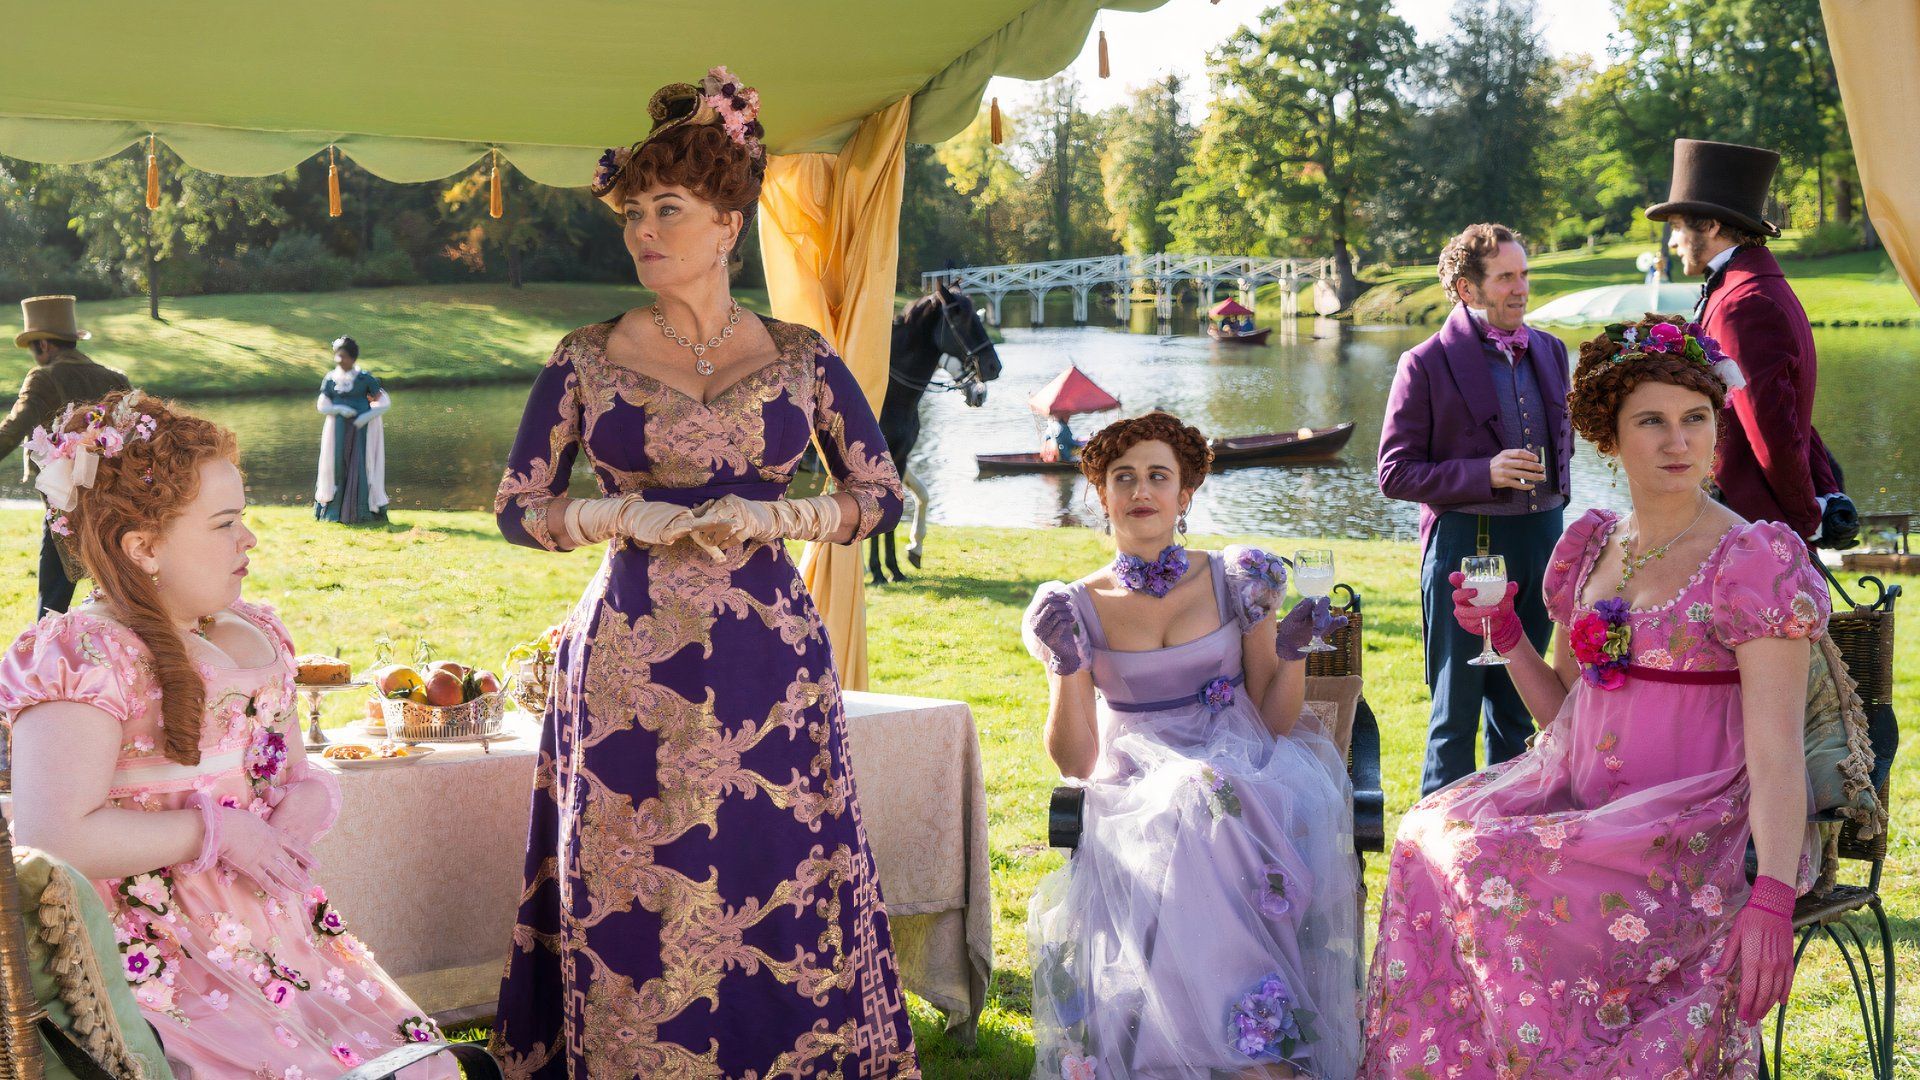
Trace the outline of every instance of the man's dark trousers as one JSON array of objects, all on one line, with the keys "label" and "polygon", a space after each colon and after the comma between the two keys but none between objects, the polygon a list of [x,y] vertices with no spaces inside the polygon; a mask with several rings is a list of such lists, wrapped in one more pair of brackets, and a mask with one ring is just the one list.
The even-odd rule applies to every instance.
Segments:
[{"label": "man's dark trousers", "polygon": [[77,584],[68,578],[55,543],[55,537],[50,528],[43,525],[43,543],[40,556],[39,577],[40,615],[44,616],[50,612],[61,614],[69,610]]},{"label": "man's dark trousers", "polygon": [[[1483,712],[1486,724],[1487,765],[1498,764],[1520,754],[1536,726],[1503,666],[1472,667],[1467,661],[1482,652],[1483,637],[1462,629],[1453,618],[1451,573],[1459,570],[1462,559],[1477,554],[1480,515],[1447,512],[1436,520],[1421,567],[1426,678],[1433,697],[1421,794],[1430,793],[1476,771],[1476,749]],[[1543,576],[1563,529],[1563,508],[1529,514],[1486,517],[1489,553],[1504,557],[1508,579],[1520,583],[1515,607],[1527,637],[1545,656],[1551,628],[1541,589]]]}]

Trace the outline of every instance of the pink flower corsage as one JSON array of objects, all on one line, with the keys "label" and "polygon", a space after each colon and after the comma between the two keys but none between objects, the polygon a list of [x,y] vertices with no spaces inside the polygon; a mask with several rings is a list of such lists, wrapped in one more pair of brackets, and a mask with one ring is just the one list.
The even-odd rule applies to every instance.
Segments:
[{"label": "pink flower corsage", "polygon": [[1612,598],[1598,602],[1592,610],[1574,621],[1570,629],[1570,647],[1581,667],[1582,677],[1591,685],[1604,690],[1614,690],[1624,685],[1631,656],[1631,629],[1628,616],[1629,606],[1625,599]]}]

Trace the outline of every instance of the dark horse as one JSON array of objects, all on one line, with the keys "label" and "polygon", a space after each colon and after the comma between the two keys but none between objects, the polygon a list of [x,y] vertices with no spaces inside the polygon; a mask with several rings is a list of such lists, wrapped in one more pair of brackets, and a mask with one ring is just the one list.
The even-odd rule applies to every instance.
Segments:
[{"label": "dark horse", "polygon": [[[878,421],[892,459],[907,489],[914,494],[915,508],[908,559],[916,569],[921,565],[921,551],[927,527],[928,501],[925,487],[908,470],[907,463],[921,431],[919,402],[925,392],[961,392],[968,407],[979,407],[987,398],[985,383],[998,378],[1002,367],[983,323],[969,296],[940,283],[935,292],[912,303],[893,323],[888,386]],[[892,530],[869,539],[869,567],[874,585],[883,584],[882,543],[886,571],[894,582],[905,580],[895,557],[894,536]],[[935,382],[939,371],[945,371],[952,382]]]}]

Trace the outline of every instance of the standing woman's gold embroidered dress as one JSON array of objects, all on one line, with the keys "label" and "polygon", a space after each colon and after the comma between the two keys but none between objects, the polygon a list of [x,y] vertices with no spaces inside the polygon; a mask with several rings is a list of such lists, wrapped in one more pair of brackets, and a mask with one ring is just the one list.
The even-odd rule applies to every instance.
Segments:
[{"label": "standing woman's gold embroidered dress", "polygon": [[[545,720],[529,838],[526,882],[493,1043],[513,1077],[918,1077],[911,1032],[892,954],[888,927],[847,761],[841,696],[824,627],[782,543],[746,542],[717,563],[691,541],[653,549],[617,538],[565,627]],[[817,437],[827,469],[861,508],[855,541],[898,521],[901,488],[872,414],[852,374],[814,330],[766,319],[779,358],[703,403],[605,356],[614,321],[585,327],[565,338],[535,383],[495,506],[501,532],[514,543],[555,550],[545,517],[583,448],[602,492],[694,506],[730,493],[757,500],[781,499],[810,440]]]}]

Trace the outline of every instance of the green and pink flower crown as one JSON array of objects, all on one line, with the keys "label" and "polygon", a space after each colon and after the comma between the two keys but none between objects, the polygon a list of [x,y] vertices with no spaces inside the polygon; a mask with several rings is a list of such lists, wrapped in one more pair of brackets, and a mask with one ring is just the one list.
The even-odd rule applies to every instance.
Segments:
[{"label": "green and pink flower crown", "polygon": [[1737,364],[1705,330],[1699,323],[1654,316],[1637,322],[1609,324],[1605,329],[1605,336],[1615,349],[1603,363],[1612,364],[1646,359],[1656,355],[1679,357],[1705,367],[1724,384],[1728,392],[1744,388],[1745,380]]}]

